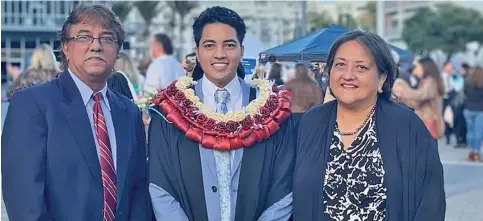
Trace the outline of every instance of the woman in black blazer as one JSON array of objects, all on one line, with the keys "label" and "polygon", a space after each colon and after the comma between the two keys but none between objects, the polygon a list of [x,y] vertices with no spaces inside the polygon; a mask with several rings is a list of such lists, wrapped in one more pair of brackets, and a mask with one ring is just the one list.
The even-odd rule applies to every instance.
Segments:
[{"label": "woman in black blazer", "polygon": [[313,108],[304,114],[299,126],[296,164],[294,177],[293,198],[293,220],[314,221],[328,220],[413,221],[443,221],[445,212],[445,196],[443,182],[443,172],[437,149],[437,142],[431,136],[421,120],[410,110],[390,100],[392,87],[397,71],[397,67],[384,40],[377,35],[360,31],[352,31],[342,36],[331,47],[327,61],[327,70],[329,74],[330,89],[335,100]]}]

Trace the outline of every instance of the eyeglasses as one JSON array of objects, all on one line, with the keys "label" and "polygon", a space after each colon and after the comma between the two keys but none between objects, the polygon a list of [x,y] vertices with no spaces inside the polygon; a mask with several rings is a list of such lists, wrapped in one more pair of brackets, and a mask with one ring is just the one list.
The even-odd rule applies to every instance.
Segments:
[{"label": "eyeglasses", "polygon": [[85,35],[80,35],[78,36],[69,38],[69,40],[74,40],[78,43],[86,45],[90,45],[95,40],[93,39],[98,39],[101,44],[106,45],[111,45],[117,42],[117,39],[116,39],[112,37],[103,37],[95,38],[91,36]]}]

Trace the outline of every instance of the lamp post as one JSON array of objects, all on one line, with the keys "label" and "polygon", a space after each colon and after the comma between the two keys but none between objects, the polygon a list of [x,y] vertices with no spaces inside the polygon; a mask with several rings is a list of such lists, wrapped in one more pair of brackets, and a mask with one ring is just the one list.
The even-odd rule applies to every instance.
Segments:
[{"label": "lamp post", "polygon": [[384,38],[384,4],[383,0],[377,0],[376,7],[376,25],[377,33],[380,37]]},{"label": "lamp post", "polygon": [[302,2],[301,0],[302,17],[301,32],[301,36],[305,36],[307,33],[307,0],[303,0]]}]

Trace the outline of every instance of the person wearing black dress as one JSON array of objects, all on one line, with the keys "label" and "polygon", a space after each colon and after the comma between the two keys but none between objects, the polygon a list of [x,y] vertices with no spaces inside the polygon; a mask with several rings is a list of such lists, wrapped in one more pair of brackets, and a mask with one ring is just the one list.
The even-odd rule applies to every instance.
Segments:
[{"label": "person wearing black dress", "polygon": [[296,160],[293,189],[293,219],[308,221],[342,220],[379,221],[385,220],[398,221],[443,221],[446,208],[442,165],[439,158],[437,142],[433,139],[423,123],[415,113],[407,108],[391,101],[391,89],[397,74],[397,66],[385,41],[377,35],[361,31],[352,31],[340,37],[331,47],[327,61],[327,68],[330,90],[335,100],[313,108],[305,113],[299,125]]}]

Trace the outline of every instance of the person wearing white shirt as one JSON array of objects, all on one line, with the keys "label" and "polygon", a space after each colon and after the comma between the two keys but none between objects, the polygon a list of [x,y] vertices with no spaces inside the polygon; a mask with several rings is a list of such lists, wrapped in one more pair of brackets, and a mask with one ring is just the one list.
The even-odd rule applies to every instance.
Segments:
[{"label": "person wearing white shirt", "polygon": [[161,34],[155,34],[152,40],[151,49],[152,55],[154,58],[148,69],[146,74],[146,78],[144,86],[144,91],[149,93],[154,94],[158,91],[166,88],[170,84],[174,81],[178,79],[186,74],[179,61],[172,55],[173,51],[173,47],[171,41],[167,35],[159,33]]},{"label": "person wearing white shirt", "polygon": [[268,75],[270,72],[273,64],[276,63],[277,60],[275,55],[270,55],[268,59],[268,61],[265,65],[264,67],[266,75],[265,73],[265,79],[268,79]]}]

